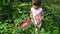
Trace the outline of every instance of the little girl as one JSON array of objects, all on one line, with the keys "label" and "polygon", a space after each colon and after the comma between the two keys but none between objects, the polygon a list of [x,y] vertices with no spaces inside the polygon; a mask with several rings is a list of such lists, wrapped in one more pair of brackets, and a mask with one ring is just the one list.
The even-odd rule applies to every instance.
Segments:
[{"label": "little girl", "polygon": [[41,7],[41,2],[36,0],[32,1],[32,6],[30,12],[30,16],[31,20],[36,28],[35,27],[36,32],[39,28],[40,29],[42,21],[41,23],[42,18],[43,20],[44,14],[43,9]]}]

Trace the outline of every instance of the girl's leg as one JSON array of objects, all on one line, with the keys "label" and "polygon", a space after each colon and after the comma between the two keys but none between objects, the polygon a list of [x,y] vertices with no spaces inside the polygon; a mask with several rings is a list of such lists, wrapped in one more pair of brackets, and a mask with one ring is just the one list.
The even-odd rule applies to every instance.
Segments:
[{"label": "girl's leg", "polygon": [[35,26],[37,26],[37,22],[38,21],[34,20],[34,25],[35,29],[34,30],[34,34],[38,34],[38,28]]},{"label": "girl's leg", "polygon": [[39,24],[41,25],[37,25],[40,27],[37,27],[38,30],[38,34],[40,33],[42,23]]},{"label": "girl's leg", "polygon": [[43,23],[41,23],[35,27],[39,28],[38,29],[42,28],[41,27],[41,24]]},{"label": "girl's leg", "polygon": [[37,34],[38,34],[38,30],[40,30],[41,26],[42,23],[39,23],[41,24],[37,26],[37,21],[35,20],[34,24],[35,28],[34,33]]},{"label": "girl's leg", "polygon": [[38,34],[38,28],[35,28],[34,34]]}]

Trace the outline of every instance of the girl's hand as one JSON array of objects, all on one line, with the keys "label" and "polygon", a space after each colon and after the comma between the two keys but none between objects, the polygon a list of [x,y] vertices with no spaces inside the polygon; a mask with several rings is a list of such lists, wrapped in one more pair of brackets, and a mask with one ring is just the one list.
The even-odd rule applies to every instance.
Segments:
[{"label": "girl's hand", "polygon": [[37,27],[39,30],[40,28],[41,24],[40,26],[41,20],[38,20]]},{"label": "girl's hand", "polygon": [[41,24],[37,25],[37,28],[40,29],[40,25]]},{"label": "girl's hand", "polygon": [[37,25],[39,25],[41,21],[39,18]]},{"label": "girl's hand", "polygon": [[33,16],[32,13],[30,11],[30,17],[32,20]]}]

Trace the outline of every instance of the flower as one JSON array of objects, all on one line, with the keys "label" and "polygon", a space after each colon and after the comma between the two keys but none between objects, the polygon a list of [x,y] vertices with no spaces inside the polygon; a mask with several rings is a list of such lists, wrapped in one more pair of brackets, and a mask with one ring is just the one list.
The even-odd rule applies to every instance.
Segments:
[{"label": "flower", "polygon": [[25,17],[24,20],[27,20]]},{"label": "flower", "polygon": [[1,21],[0,24],[2,23]]},{"label": "flower", "polygon": [[23,23],[21,27],[24,28],[25,28],[30,24],[30,20],[28,20],[24,23]]},{"label": "flower", "polygon": [[24,28],[26,28],[28,24],[27,23],[26,21],[25,23],[23,23],[21,27]]},{"label": "flower", "polygon": [[16,24],[15,27],[18,28],[18,24]]},{"label": "flower", "polygon": [[27,20],[27,23],[30,24],[30,20]]}]

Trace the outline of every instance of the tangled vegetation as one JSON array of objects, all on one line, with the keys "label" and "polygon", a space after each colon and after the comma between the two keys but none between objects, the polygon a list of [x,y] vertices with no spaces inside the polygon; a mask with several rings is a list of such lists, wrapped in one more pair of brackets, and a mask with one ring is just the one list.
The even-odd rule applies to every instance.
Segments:
[{"label": "tangled vegetation", "polygon": [[[32,24],[27,27],[28,28],[23,29],[22,30],[21,25],[23,22],[23,18],[25,18],[29,19],[29,13],[31,6],[32,8],[31,1],[30,0],[26,2],[26,0],[23,4],[22,0],[14,0],[6,1],[8,0],[3,1],[5,0],[0,0],[0,34],[34,34],[34,25],[32,25]],[[40,30],[39,31],[40,34],[60,34],[60,11],[59,13],[60,9],[60,8],[56,8],[49,5],[46,1],[42,1],[42,5],[41,6],[44,10],[44,18],[42,22],[42,26]],[[16,29],[15,25],[18,24],[18,27]],[[29,3],[29,1],[30,1],[30,2]]]}]

